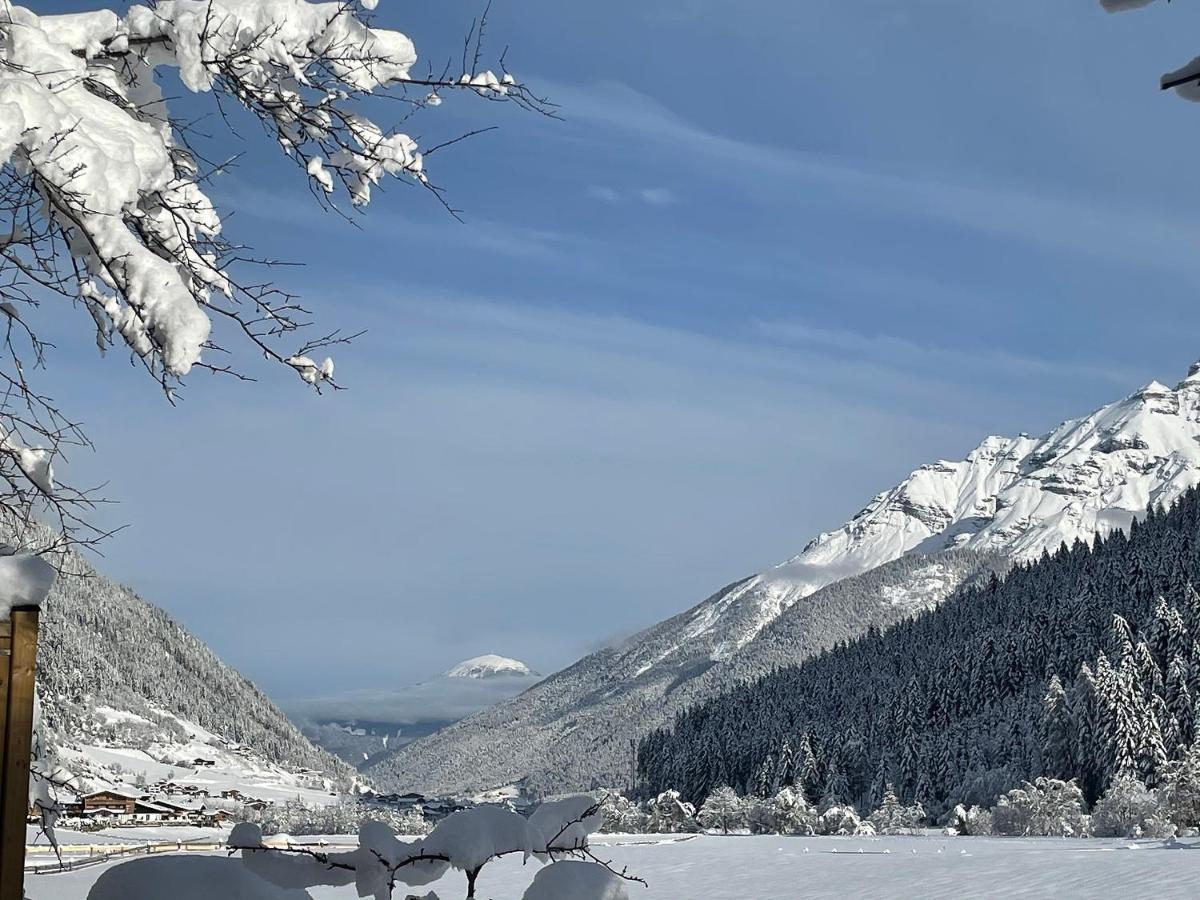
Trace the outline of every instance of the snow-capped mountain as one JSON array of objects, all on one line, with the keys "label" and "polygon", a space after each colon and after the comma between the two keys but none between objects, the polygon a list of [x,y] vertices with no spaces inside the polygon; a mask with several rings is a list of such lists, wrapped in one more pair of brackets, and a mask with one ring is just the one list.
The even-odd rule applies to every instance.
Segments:
[{"label": "snow-capped mountain", "polygon": [[940,461],[920,467],[899,485],[879,495],[848,523],[811,541],[799,555],[771,569],[728,586],[699,605],[632,638],[621,647],[599,651],[512,700],[401,749],[371,770],[381,779],[428,791],[472,791],[525,778],[544,789],[587,788],[592,782],[629,783],[629,740],[670,719],[676,710],[716,693],[735,681],[792,662],[873,626],[886,627],[908,612],[942,600],[967,576],[1003,568],[1005,561],[1026,561],[1061,545],[1127,526],[1151,505],[1168,503],[1200,481],[1200,367],[1197,363],[1174,389],[1156,382],[1086,416],[1065,422],[1042,437],[988,437],[961,461]]},{"label": "snow-capped mountain", "polygon": [[1200,480],[1200,367],[1198,363],[1174,389],[1154,381],[1126,398],[1082,418],[1069,420],[1043,437],[987,438],[961,462],[942,461],[921,467],[897,487],[876,497],[871,504],[840,529],[819,536],[798,556],[773,571],[788,583],[824,584],[850,572],[863,571],[907,552],[927,552],[951,546],[1000,551],[1019,561],[1033,560],[1045,550],[1127,526],[1151,505],[1168,504]]},{"label": "snow-capped mountain", "polygon": [[499,677],[537,675],[526,664],[517,660],[493,654],[487,654],[466,660],[456,665],[445,673],[446,677],[483,679]]}]

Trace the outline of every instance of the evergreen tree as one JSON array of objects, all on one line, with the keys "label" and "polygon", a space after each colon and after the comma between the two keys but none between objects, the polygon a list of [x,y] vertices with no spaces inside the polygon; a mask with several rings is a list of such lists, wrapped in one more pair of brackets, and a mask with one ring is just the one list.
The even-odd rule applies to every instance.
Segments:
[{"label": "evergreen tree", "polygon": [[819,767],[809,734],[805,733],[801,736],[796,766],[795,787],[808,798],[819,797]]},{"label": "evergreen tree", "polygon": [[1073,719],[1071,707],[1066,693],[1058,676],[1054,675],[1050,680],[1048,689],[1043,701],[1044,710],[1043,723],[1043,750],[1042,769],[1052,777],[1062,777],[1076,770],[1074,746],[1078,727]]}]

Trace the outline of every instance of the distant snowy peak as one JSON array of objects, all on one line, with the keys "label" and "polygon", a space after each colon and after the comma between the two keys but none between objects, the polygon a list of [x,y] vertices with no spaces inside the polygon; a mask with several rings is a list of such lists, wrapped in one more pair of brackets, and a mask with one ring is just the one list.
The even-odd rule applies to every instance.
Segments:
[{"label": "distant snowy peak", "polygon": [[512,676],[529,676],[537,674],[525,664],[517,660],[493,654],[487,654],[463,661],[446,672],[446,677],[459,678],[485,679]]},{"label": "distant snowy peak", "polygon": [[912,552],[926,553],[954,546],[1000,552],[1022,562],[1035,558],[1044,551],[1123,528],[1153,505],[1167,504],[1200,481],[1200,362],[1174,389],[1155,381],[1127,397],[1080,418],[1067,421],[1043,437],[988,437],[962,461],[942,461],[920,467],[898,486],[876,497],[864,510],[839,529],[820,535],[799,555],[767,574],[812,589]]}]

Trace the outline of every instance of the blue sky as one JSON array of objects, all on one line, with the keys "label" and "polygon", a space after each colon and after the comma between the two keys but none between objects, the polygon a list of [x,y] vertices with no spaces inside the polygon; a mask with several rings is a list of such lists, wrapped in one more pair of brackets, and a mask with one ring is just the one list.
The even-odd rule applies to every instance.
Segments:
[{"label": "blue sky", "polygon": [[[1191,59],[1199,12],[1177,3],[1112,17],[1090,2],[914,0],[899,11],[891,0],[721,3],[704,0],[617,0],[604,4],[495,0],[490,33],[514,71],[562,105],[563,123],[456,96],[412,129],[428,142],[492,122],[502,128],[430,159],[430,170],[468,219],[460,226],[421,192],[394,185],[355,228],[317,210],[302,181],[247,125],[249,157],[218,189],[232,233],[268,254],[306,263],[278,274],[330,324],[369,333],[336,356],[346,393],[314,398],[281,373],[249,386],[196,377],[175,411],[119,357],[101,360],[64,334],[52,377],[57,395],[87,418],[98,452],[73,464],[121,503],[104,515],[131,526],[106,544],[102,566],[166,609],[281,700],[332,690],[407,684],[480,652],[504,653],[551,672],[605,641],[687,608],[727,582],[790,556],[925,460],[961,455],[988,433],[1040,432],[1156,378],[1174,383],[1200,354],[1200,179],[1194,171],[1200,109],[1156,90],[1158,74]],[[379,23],[406,31],[435,63],[455,53],[478,4],[382,2]]]}]

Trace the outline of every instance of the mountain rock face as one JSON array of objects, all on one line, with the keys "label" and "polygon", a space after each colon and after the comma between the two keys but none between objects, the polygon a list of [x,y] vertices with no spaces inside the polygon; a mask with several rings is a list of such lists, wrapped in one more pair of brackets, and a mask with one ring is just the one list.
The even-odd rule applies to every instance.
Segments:
[{"label": "mountain rock face", "polygon": [[395,788],[437,792],[471,792],[524,779],[535,789],[551,791],[630,783],[631,740],[671,719],[676,711],[781,665],[794,663],[873,627],[883,628],[948,596],[966,579],[1003,571],[1009,561],[1029,561],[1058,546],[1124,527],[1151,506],[1169,503],[1200,480],[1200,367],[1198,363],[1174,389],[1154,382],[1122,400],[1061,425],[1042,437],[988,437],[962,461],[941,461],[920,467],[899,485],[881,494],[843,527],[816,537],[799,555],[770,570],[731,584],[695,607],[614,647],[591,655],[513,699],[402,748],[368,770],[380,782]]},{"label": "mountain rock face", "polygon": [[63,568],[79,574],[60,575],[43,609],[38,662],[38,689],[49,740],[66,767],[86,785],[115,785],[138,776],[153,779],[170,768],[181,782],[188,775],[180,760],[206,759],[235,781],[244,776],[256,784],[274,785],[291,797],[301,788],[323,789],[350,784],[352,770],[310,743],[263,693],[161,610],[96,571],[84,559],[71,554]]},{"label": "mountain rock face", "polygon": [[907,552],[929,552],[956,546],[1003,553],[1018,561],[1031,561],[1046,551],[1127,526],[1150,506],[1168,505],[1200,479],[1200,367],[1198,363],[1174,390],[1154,381],[1126,398],[1082,418],[1069,420],[1043,437],[989,437],[962,461],[924,465],[893,489],[877,496],[870,505],[841,528],[819,536],[798,556],[774,570],[789,581],[820,585],[849,573],[863,571]]}]

